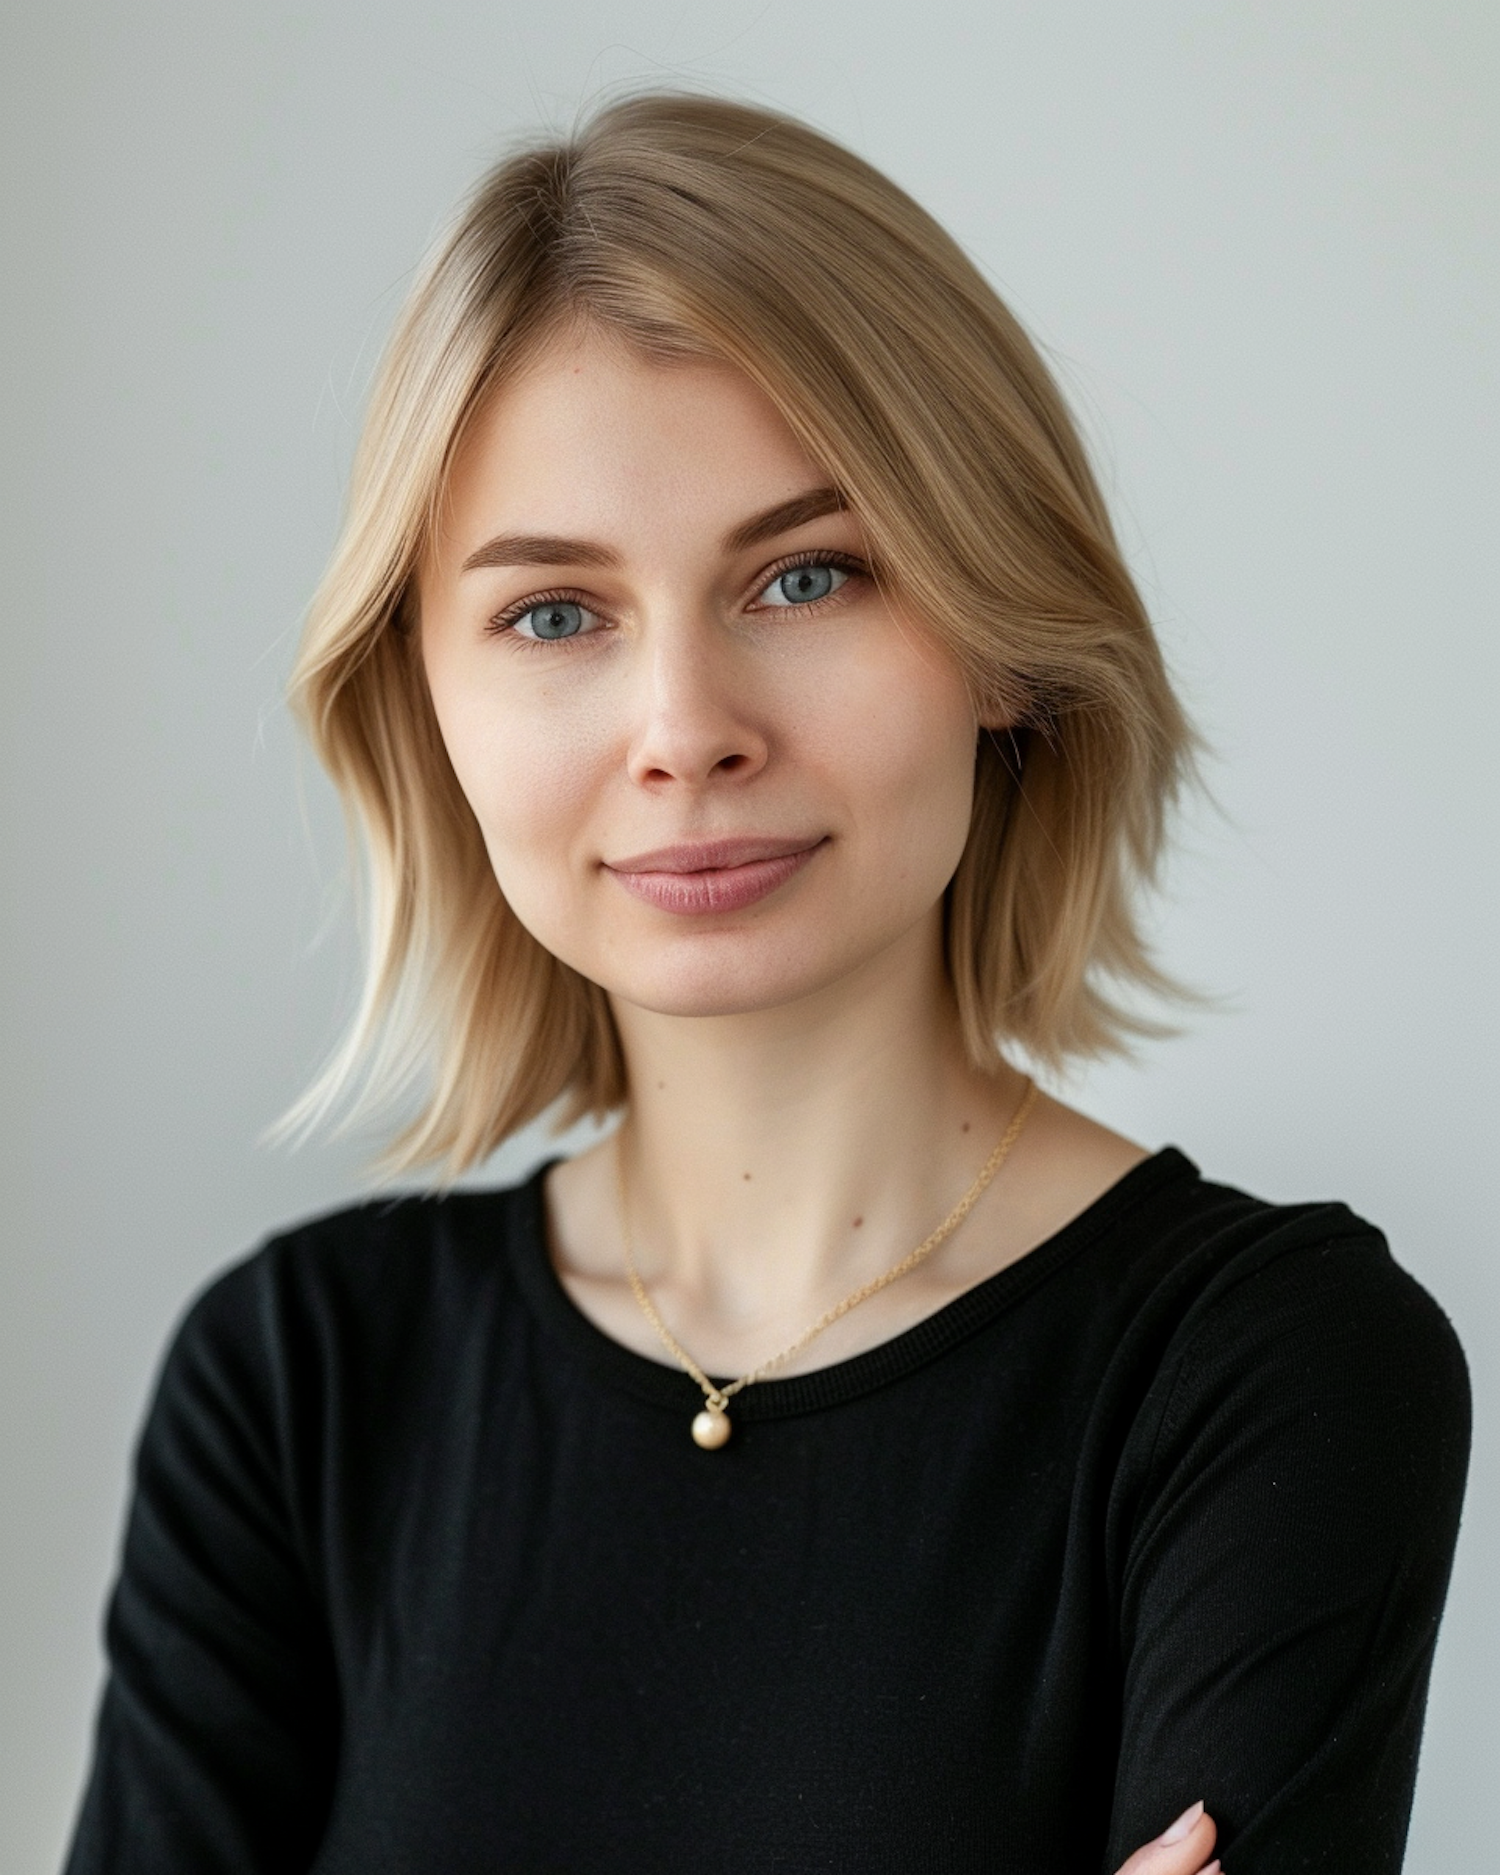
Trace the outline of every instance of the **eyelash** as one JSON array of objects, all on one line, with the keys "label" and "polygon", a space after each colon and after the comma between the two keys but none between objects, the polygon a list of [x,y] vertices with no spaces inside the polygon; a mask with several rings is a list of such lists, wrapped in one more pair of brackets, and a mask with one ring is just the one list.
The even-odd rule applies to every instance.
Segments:
[{"label": "eyelash", "polygon": [[[590,632],[559,639],[535,639],[510,631],[510,627],[532,610],[550,604],[573,603],[601,617],[582,595],[573,589],[552,589],[527,596],[493,617],[486,628],[491,635],[508,637],[512,643],[528,651],[568,649],[598,634]],[[852,578],[871,576],[870,566],[855,556],[842,552],[810,549],[784,557],[758,575],[754,589],[757,594],[788,571],[807,566],[831,566]],[[812,613],[838,603],[844,587],[826,597],[799,605],[761,608],[766,611]]]}]

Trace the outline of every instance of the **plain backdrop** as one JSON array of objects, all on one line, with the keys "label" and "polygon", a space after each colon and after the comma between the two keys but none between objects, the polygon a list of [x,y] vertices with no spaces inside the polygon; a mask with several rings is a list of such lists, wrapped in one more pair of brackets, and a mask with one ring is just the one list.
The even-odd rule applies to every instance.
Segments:
[{"label": "plain backdrop", "polygon": [[[1145,1144],[1180,1143],[1209,1173],[1281,1201],[1340,1196],[1377,1221],[1457,1323],[1473,1367],[1478,1424],[1469,1505],[1435,1674],[1408,1868],[1422,1875],[1484,1865],[1500,1739],[1494,1585],[1500,1578],[1500,1288],[1492,1191],[1500,1168],[1496,508],[1496,189],[1500,15],[1488,0],[1142,0],[1136,5],[1006,0],[527,0],[51,2],[8,9],[3,26],[3,719],[3,1164],[0,1187],[0,1870],[39,1875],[58,1864],[84,1768],[131,1445],[163,1342],[190,1293],[273,1226],[361,1190],[361,1152],[349,1143],[273,1152],[256,1139],[320,1060],[349,1006],[353,968],[335,808],[279,701],[302,610],[332,541],[369,370],[418,257],[455,198],[518,131],[566,124],[601,90],[653,82],[721,89],[803,114],[885,168],[948,224],[1045,344],[1095,445],[1126,544],[1188,703],[1213,745],[1217,809],[1192,812],[1155,923],[1164,960],[1224,1001],[1187,1033],[1063,1090]],[[538,1135],[510,1145],[486,1175],[509,1178],[547,1149]],[[787,291],[818,255],[787,255]]]}]

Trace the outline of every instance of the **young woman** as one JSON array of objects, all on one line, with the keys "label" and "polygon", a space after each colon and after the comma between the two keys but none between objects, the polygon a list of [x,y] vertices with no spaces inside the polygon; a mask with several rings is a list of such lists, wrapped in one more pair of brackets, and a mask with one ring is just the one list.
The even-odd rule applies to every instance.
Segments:
[{"label": "young woman", "polygon": [[1135,920],[1192,743],[1065,407],[1029,342],[956,246],[891,183],[803,126],[728,103],[650,95],[607,110],[569,144],[525,150],[485,179],[408,306],[383,369],[357,465],[348,527],[312,614],[294,692],[369,856],[371,969],[353,1038],[303,1112],[316,1116],[358,1079],[365,1100],[407,1103],[393,1163],[457,1173],[544,1110],[622,1116],[605,1142],[511,1190],[378,1200],[280,1236],[208,1289],[177,1334],[141,1444],[134,1510],[109,1623],[111,1671],[72,1872],[822,1871],[1194,1874],[1220,1850],[1235,1875],[1399,1867],[1432,1647],[1454,1541],[1468,1436],[1463,1361],[1443,1314],[1342,1205],[1273,1206],[1204,1179],[1179,1150],[1150,1152],[1041,1093],[1025,1071],[1117,1045],[1136,1020],[1111,988],[1159,987]]}]

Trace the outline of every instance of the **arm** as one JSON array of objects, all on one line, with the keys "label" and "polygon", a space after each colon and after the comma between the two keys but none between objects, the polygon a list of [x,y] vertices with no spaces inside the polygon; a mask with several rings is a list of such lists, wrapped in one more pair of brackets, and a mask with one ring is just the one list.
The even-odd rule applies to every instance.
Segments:
[{"label": "arm", "polygon": [[134,1497],[107,1626],[109,1673],[98,1721],[95,1758],[66,1871],[74,1875],[293,1875],[311,1864],[326,1814],[337,1741],[336,1691],[329,1640],[292,1513],[275,1373],[262,1326],[267,1302],[253,1262],[214,1285],[189,1313],[169,1351],[138,1449]]},{"label": "arm", "polygon": [[1369,1233],[1284,1253],[1228,1283],[1203,1304],[1173,1377],[1148,1465],[1120,1519],[1127,1533],[1119,1617],[1124,1664],[1121,1744],[1108,1867],[1112,1869],[1190,1794],[1202,1792],[1218,1824],[1220,1850],[1232,1875],[1321,1870],[1376,1875],[1401,1868],[1429,1670],[1456,1534],[1468,1445],[1468,1390],[1462,1356],[1445,1317]]}]

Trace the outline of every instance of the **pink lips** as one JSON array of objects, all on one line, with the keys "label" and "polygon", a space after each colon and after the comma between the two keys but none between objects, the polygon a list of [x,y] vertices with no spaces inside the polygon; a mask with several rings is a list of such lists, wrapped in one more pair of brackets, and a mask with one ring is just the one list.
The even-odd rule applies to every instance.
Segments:
[{"label": "pink lips", "polygon": [[663,910],[684,916],[739,911],[767,896],[798,872],[824,844],[824,840],[745,837],[658,849],[609,864],[607,868],[632,895]]}]

